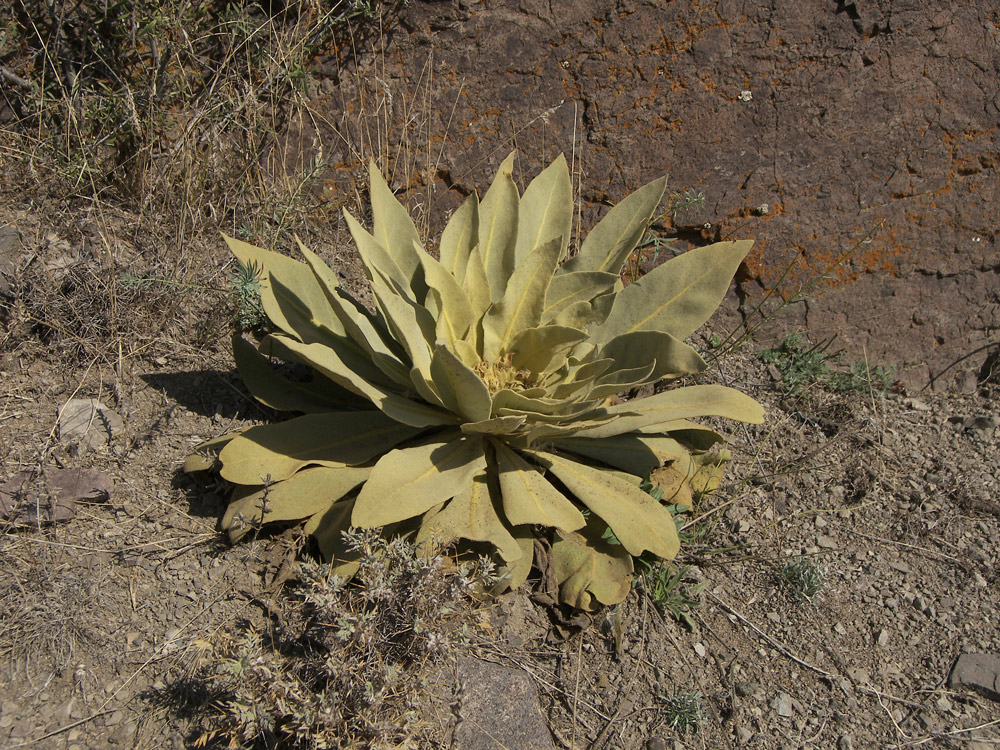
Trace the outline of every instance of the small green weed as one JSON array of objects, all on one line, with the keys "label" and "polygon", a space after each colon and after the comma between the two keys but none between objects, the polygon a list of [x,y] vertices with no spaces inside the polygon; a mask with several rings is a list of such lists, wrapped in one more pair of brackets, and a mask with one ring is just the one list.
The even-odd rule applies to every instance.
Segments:
[{"label": "small green weed", "polygon": [[642,585],[651,599],[660,609],[689,630],[695,630],[695,625],[689,613],[701,603],[700,595],[707,585],[707,580],[691,585],[684,582],[686,575],[692,570],[691,566],[660,564],[649,569],[642,575]]},{"label": "small green weed", "polygon": [[259,265],[252,261],[247,266],[237,260],[237,266],[231,276],[231,295],[235,308],[234,318],[239,331],[252,331],[261,328],[268,320],[261,303],[260,292],[260,282],[262,270]]},{"label": "small green weed", "polygon": [[799,556],[784,563],[781,570],[780,577],[783,582],[789,586],[796,599],[800,601],[809,601],[821,591],[825,583],[826,575],[825,567],[814,558]]},{"label": "small green weed", "polygon": [[800,335],[794,333],[787,336],[779,347],[766,349],[758,353],[758,358],[765,363],[774,365],[780,373],[786,392],[796,395],[813,384],[819,383],[836,393],[851,393],[884,392],[892,386],[895,369],[892,365],[871,367],[866,361],[852,362],[847,372],[832,372],[828,363],[838,360],[839,354],[828,353],[832,340],[820,344],[812,345]]},{"label": "small green weed", "polygon": [[688,691],[676,687],[671,694],[659,696],[660,712],[664,722],[680,734],[696,733],[699,729],[704,717],[704,704],[701,692],[696,690]]}]

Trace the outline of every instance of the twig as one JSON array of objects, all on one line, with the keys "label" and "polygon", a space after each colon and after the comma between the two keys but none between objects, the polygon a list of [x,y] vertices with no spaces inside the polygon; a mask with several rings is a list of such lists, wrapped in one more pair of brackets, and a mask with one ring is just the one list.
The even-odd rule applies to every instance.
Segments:
[{"label": "twig", "polygon": [[32,90],[34,87],[31,82],[17,75],[4,66],[0,66],[0,78],[14,86],[28,90]]},{"label": "twig", "polygon": [[710,592],[707,593],[725,610],[756,632],[770,644],[796,663],[827,678],[832,678],[836,676],[835,674],[828,672],[805,661],[794,655],[788,648],[766,633],[757,627],[744,616]]}]

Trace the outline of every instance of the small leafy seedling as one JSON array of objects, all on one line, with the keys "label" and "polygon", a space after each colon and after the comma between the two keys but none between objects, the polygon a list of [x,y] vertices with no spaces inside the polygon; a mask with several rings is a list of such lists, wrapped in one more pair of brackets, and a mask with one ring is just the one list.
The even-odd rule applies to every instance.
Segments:
[{"label": "small leafy seedling", "polygon": [[781,571],[781,578],[791,589],[796,599],[800,601],[808,601],[818,594],[824,586],[826,574],[825,568],[821,563],[810,557],[799,556],[783,564]]},{"label": "small leafy seedling", "polygon": [[703,698],[701,692],[696,690],[688,691],[676,687],[671,694],[659,696],[661,714],[666,724],[681,734],[696,733],[699,729],[703,720],[704,712]]},{"label": "small leafy seedling", "polygon": [[663,564],[648,570],[643,577],[643,584],[653,602],[662,610],[689,630],[695,630],[695,625],[689,614],[693,609],[701,604],[700,596],[707,584],[707,580],[693,585],[685,585],[684,578],[692,568],[688,566],[678,566]]}]

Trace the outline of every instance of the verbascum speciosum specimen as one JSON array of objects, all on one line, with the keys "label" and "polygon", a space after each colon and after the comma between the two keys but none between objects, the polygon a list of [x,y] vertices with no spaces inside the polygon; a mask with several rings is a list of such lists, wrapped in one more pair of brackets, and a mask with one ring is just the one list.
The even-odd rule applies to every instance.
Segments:
[{"label": "verbascum speciosum specimen", "polygon": [[[344,291],[328,264],[302,246],[303,262],[227,238],[240,263],[261,268],[261,306],[275,329],[256,346],[239,337],[233,342],[236,362],[248,389],[265,405],[303,415],[211,441],[187,461],[189,471],[214,467],[237,488],[221,523],[234,540],[259,523],[300,519],[342,576],[353,572],[340,532],[352,526],[409,535],[418,543],[463,540],[489,546],[511,588],[524,582],[532,566],[534,539],[541,538],[562,601],[584,610],[621,601],[629,591],[634,557],[647,553],[669,560],[678,553],[678,532],[668,505],[690,504],[692,491],[703,491],[718,480],[718,453],[705,453],[722,436],[689,420],[710,415],[759,424],[764,413],[757,401],[719,384],[673,387],[644,398],[613,404],[611,396],[644,384],[669,381],[705,370],[705,362],[685,341],[717,308],[752,241],[719,242],[678,255],[624,288],[618,274],[643,236],[665,192],[665,178],[650,182],[610,210],[569,258],[573,205],[569,172],[561,155],[520,193],[512,178],[512,153],[481,201],[473,193],[453,215],[441,237],[438,258],[424,250],[414,223],[374,165],[369,169],[373,227],[370,233],[350,213],[345,216],[371,286],[374,312]],[[271,368],[272,359],[311,367],[313,379],[299,383]],[[670,495],[660,502],[639,487],[653,471],[667,477]]]}]

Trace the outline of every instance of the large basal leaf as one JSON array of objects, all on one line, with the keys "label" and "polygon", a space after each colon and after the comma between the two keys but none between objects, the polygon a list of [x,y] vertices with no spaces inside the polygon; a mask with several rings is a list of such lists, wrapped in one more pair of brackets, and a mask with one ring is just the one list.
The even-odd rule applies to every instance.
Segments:
[{"label": "large basal leaf", "polygon": [[393,340],[384,325],[377,319],[360,310],[353,299],[346,297],[339,287],[335,274],[320,258],[304,247],[300,246],[301,251],[324,292],[331,307],[336,313],[348,335],[358,350],[371,360],[373,364],[395,383],[402,385],[408,384],[408,368],[399,358],[387,342]]},{"label": "large basal leaf", "polygon": [[478,438],[459,438],[451,435],[413,447],[393,450],[381,458],[372,470],[371,476],[359,494],[352,517],[353,525],[364,528],[373,528],[415,517],[468,489],[474,476],[484,469],[486,462],[482,440]]},{"label": "large basal leaf", "polygon": [[369,400],[381,411],[394,420],[416,427],[452,424],[458,421],[457,416],[424,403],[411,400],[365,380],[347,366],[333,349],[318,344],[306,345],[290,340],[271,336],[274,347],[286,349],[294,359],[310,365],[339,385],[363,396]]},{"label": "large basal leaf", "polygon": [[397,199],[376,166],[373,159],[369,164],[369,184],[373,221],[373,235],[378,243],[385,248],[407,280],[406,286],[413,294],[415,300],[422,301],[426,293],[420,256],[424,254],[418,232],[407,210]]},{"label": "large basal leaf", "polygon": [[218,455],[229,442],[240,433],[236,432],[210,439],[198,445],[191,454],[186,457],[182,469],[185,473],[191,473],[214,470],[218,466]]},{"label": "large basal leaf", "polygon": [[546,452],[536,451],[531,454],[550,470],[576,497],[609,525],[617,538],[630,554],[638,556],[647,550],[664,559],[672,559],[680,547],[674,520],[666,508],[635,485],[608,472]]},{"label": "large basal leaf", "polygon": [[570,437],[553,440],[553,445],[559,449],[615,467],[637,476],[644,477],[652,470],[660,466],[663,457],[636,435],[622,435],[604,439]]},{"label": "large basal leaf", "polygon": [[510,531],[520,549],[521,554],[517,559],[497,567],[498,583],[494,590],[498,593],[508,589],[514,590],[521,586],[527,579],[531,570],[534,554],[534,546],[535,538],[529,526],[516,526]]},{"label": "large basal leaf", "polygon": [[515,435],[526,422],[526,417],[522,415],[514,416],[507,416],[495,417],[478,422],[465,422],[460,426],[463,433],[469,435]]},{"label": "large basal leaf", "polygon": [[481,472],[474,477],[468,488],[446,503],[441,510],[425,519],[417,536],[417,544],[434,541],[445,543],[458,539],[487,542],[495,546],[504,560],[510,562],[518,559],[522,554],[521,548],[497,512],[488,484],[486,472]]},{"label": "large basal leaf", "polygon": [[528,186],[520,200],[515,248],[515,268],[536,248],[547,242],[558,238],[561,244],[558,259],[566,257],[572,225],[574,203],[569,172],[565,158],[561,153],[555,161],[535,177]]},{"label": "large basal leaf", "polygon": [[546,326],[525,329],[514,336],[510,343],[508,351],[512,354],[512,366],[534,373],[543,374],[560,367],[566,362],[566,354],[577,344],[587,339],[587,335],[583,331],[557,326]]},{"label": "large basal leaf", "polygon": [[421,262],[423,266],[425,280],[429,288],[436,291],[440,299],[441,309],[435,329],[437,339],[444,339],[453,348],[456,341],[464,338],[470,326],[474,321],[471,301],[466,293],[453,276],[446,270],[444,266],[427,253],[421,252]]},{"label": "large basal leaf", "polygon": [[444,346],[440,345],[435,348],[431,364],[431,373],[436,389],[446,408],[454,412],[469,422],[479,422],[491,418],[492,400],[488,389],[481,379],[454,354]]},{"label": "large basal leaf", "polygon": [[501,353],[509,351],[508,347],[516,334],[539,325],[547,288],[557,263],[560,250],[560,241],[557,237],[532,251],[511,276],[502,299],[494,303],[483,319],[484,345],[484,359],[495,360]]},{"label": "large basal leaf", "polygon": [[598,603],[609,606],[620,603],[630,591],[633,571],[632,556],[620,545],[615,545],[601,538],[606,526],[593,516],[581,533],[557,532],[551,551],[553,571],[558,584],[561,601],[584,611],[594,610]]},{"label": "large basal leaf", "polygon": [[477,194],[473,192],[453,214],[442,233],[439,252],[440,262],[447,272],[451,274],[459,284],[465,280],[471,249],[477,245],[479,237],[479,203]]},{"label": "large basal leaf", "polygon": [[303,467],[312,464],[331,466],[362,464],[420,433],[420,429],[396,422],[379,411],[310,414],[278,423],[252,427],[234,438],[220,453],[219,458],[222,463],[221,475],[226,480],[237,484],[252,485],[263,484],[265,475],[274,483],[286,479]]},{"label": "large basal leaf", "polygon": [[316,513],[308,520],[303,529],[304,533],[311,535],[315,538],[320,551],[325,560],[332,563],[330,573],[344,578],[350,578],[355,574],[360,564],[361,552],[350,547],[343,538],[343,532],[351,528],[351,516],[355,502],[354,498],[347,498],[333,503],[330,507]]},{"label": "large basal leaf", "polygon": [[246,266],[253,265],[263,270],[260,286],[261,304],[266,314],[273,324],[287,334],[307,343],[342,338],[346,333],[339,319],[327,303],[326,296],[307,265],[286,256],[259,248],[228,236],[223,235],[231,251]]},{"label": "large basal leaf", "polygon": [[260,402],[274,409],[284,411],[315,412],[365,408],[367,402],[353,393],[318,375],[309,381],[301,382],[283,376],[272,367],[268,358],[260,354],[256,347],[236,333],[233,337],[233,354],[240,376],[251,394]]},{"label": "large basal leaf", "polygon": [[229,505],[221,521],[222,528],[227,531],[233,541],[238,540],[256,525],[267,522],[304,519],[323,511],[363,482],[369,475],[371,468],[345,467],[334,468],[317,467],[303,470],[289,478],[265,489],[261,488],[245,493]]},{"label": "large basal leaf", "polygon": [[507,519],[512,525],[535,524],[572,531],[583,527],[586,521],[579,509],[548,481],[537,469],[500,441],[493,441],[504,511]]},{"label": "large basal leaf", "polygon": [[753,241],[746,240],[718,243],[690,250],[667,261],[627,287],[618,294],[610,314],[602,326],[594,332],[596,340],[609,341],[616,336],[636,331],[647,330],[665,331],[680,339],[686,338],[703,324],[715,312],[725,295],[739,265],[751,248]]},{"label": "large basal leaf", "polygon": [[405,273],[399,266],[387,250],[345,209],[343,214],[356,248],[364,266],[369,282],[376,278],[391,279],[401,291],[414,302],[423,302],[423,296],[418,300],[410,285],[413,280],[412,276]]},{"label": "large basal leaf", "polygon": [[737,390],[718,385],[696,385],[669,390],[653,396],[608,407],[605,412],[618,418],[608,424],[578,432],[579,437],[608,437],[635,431],[651,426],[694,417],[715,416],[755,424],[763,423],[763,407],[753,399]]},{"label": "large basal leaf", "polygon": [[512,179],[513,165],[515,154],[511,153],[500,166],[492,184],[485,195],[479,209],[479,230],[478,247],[491,292],[491,301],[497,301],[503,297],[508,282],[514,270],[514,251],[519,203],[518,190]]},{"label": "large basal leaf", "polygon": [[655,380],[703,372],[708,366],[694,349],[668,333],[657,331],[637,331],[616,337],[602,347],[598,356],[614,359],[618,369],[629,369],[656,362],[649,378]]},{"label": "large basal leaf", "polygon": [[585,271],[600,271],[619,274],[627,258],[643,237],[665,191],[666,178],[658,178],[628,196],[610,210],[586,237],[577,256],[566,262],[561,269],[562,273]]},{"label": "large basal leaf", "polygon": [[596,297],[612,289],[619,278],[617,274],[602,272],[576,272],[574,273],[557,273],[553,278],[547,291],[545,305],[542,316],[542,323],[548,323],[573,304],[588,303],[588,315],[592,313],[589,304]]}]

